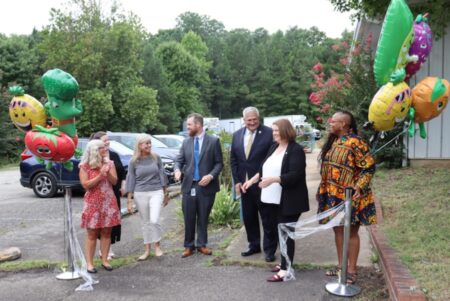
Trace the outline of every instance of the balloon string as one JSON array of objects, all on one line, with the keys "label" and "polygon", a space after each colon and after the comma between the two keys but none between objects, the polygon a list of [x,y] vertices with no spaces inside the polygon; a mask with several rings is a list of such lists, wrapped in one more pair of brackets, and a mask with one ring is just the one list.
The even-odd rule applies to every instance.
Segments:
[{"label": "balloon string", "polygon": [[401,135],[405,133],[408,129],[408,127],[405,127],[405,129],[395,136],[389,141],[374,151],[373,150],[372,155],[376,154],[378,152],[387,146],[391,143]]}]

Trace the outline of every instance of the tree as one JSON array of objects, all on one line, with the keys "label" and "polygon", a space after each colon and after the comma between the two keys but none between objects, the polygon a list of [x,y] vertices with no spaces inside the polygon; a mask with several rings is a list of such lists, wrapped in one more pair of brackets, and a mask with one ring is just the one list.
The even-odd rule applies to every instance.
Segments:
[{"label": "tree", "polygon": [[156,99],[159,107],[158,122],[154,123],[151,128],[154,131],[159,133],[176,132],[180,131],[180,123],[179,114],[175,102],[175,96],[169,88],[169,82],[163,71],[163,67],[161,62],[155,54],[155,50],[154,40],[149,40],[143,51],[144,68],[143,69],[142,75],[145,86],[150,87],[158,91]]},{"label": "tree", "polygon": [[[424,0],[420,1],[408,1],[411,9],[414,15],[423,14],[428,11],[430,18],[430,25],[436,37],[440,37],[444,36],[446,27],[450,24],[450,20],[448,17],[450,14],[450,6],[448,0]],[[353,19],[360,19],[365,16],[382,20],[390,3],[390,0],[330,0],[330,1],[338,11],[342,12],[357,11],[353,15]]]},{"label": "tree", "polygon": [[208,111],[204,101],[201,98],[201,87],[209,82],[208,72],[209,65],[204,56],[207,50],[206,46],[197,35],[191,32],[185,35],[181,43],[175,42],[167,42],[160,44],[156,50],[156,55],[161,62],[164,75],[168,80],[170,92],[175,98],[175,103],[180,119],[184,119],[190,112],[197,112],[204,113]]},{"label": "tree", "polygon": [[[140,88],[143,82],[141,76],[143,62],[141,58],[143,47],[143,42],[147,36],[138,18],[131,14],[127,16],[120,13],[118,8],[114,3],[108,15],[103,12],[100,1],[72,0],[71,5],[67,11],[53,9],[51,13],[51,24],[43,31],[43,39],[39,46],[41,52],[45,58],[43,68],[60,68],[72,74],[77,80],[80,86],[80,97],[85,108],[85,113],[81,115],[78,125],[79,135],[87,135],[94,131],[102,129],[123,130],[129,127],[130,121],[130,115],[124,115],[127,110],[123,109]],[[149,125],[148,120],[138,119],[132,121],[138,129]],[[152,106],[152,111],[148,112],[151,116],[157,109]],[[149,97],[157,93],[151,91]]]},{"label": "tree", "polygon": [[36,51],[33,47],[33,41],[32,37],[14,35],[8,38],[0,34],[0,104],[1,108],[0,113],[0,162],[8,162],[17,161],[19,153],[23,150],[24,146],[22,141],[23,135],[13,126],[8,113],[8,108],[12,97],[7,91],[10,86],[17,84],[23,87],[26,93],[35,96],[38,100],[40,96],[35,94],[38,90],[36,87],[37,75],[39,68],[38,63],[39,59]]},{"label": "tree", "polygon": [[134,88],[131,93],[127,101],[123,106],[121,110],[122,115],[127,123],[125,130],[135,132],[143,132],[152,127],[157,121],[158,110],[159,108],[156,98],[157,92],[150,88],[142,86]]},{"label": "tree", "polygon": [[33,46],[33,41],[31,37],[14,35],[8,38],[0,34],[0,86],[6,88],[10,85],[18,84],[22,86],[27,93],[32,95],[36,88],[36,79],[38,78],[37,74],[39,66],[38,67],[39,58],[36,50]]}]

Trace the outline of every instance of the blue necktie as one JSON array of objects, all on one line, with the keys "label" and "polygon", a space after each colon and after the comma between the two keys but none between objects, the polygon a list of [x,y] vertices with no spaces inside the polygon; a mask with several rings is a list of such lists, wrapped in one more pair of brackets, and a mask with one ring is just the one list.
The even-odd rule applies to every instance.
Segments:
[{"label": "blue necktie", "polygon": [[194,181],[198,181],[200,180],[199,167],[199,157],[200,153],[199,146],[199,138],[197,137],[195,137],[194,152],[194,172],[193,179]]}]

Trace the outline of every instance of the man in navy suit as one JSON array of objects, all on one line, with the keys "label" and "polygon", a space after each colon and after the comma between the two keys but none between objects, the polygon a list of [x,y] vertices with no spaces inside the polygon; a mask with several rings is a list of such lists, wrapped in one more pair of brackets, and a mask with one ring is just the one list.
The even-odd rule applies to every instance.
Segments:
[{"label": "man in navy suit", "polygon": [[243,112],[243,117],[245,126],[234,133],[232,141],[230,158],[232,174],[235,185],[236,195],[241,197],[241,205],[244,223],[247,234],[248,246],[248,250],[242,252],[241,256],[249,256],[253,254],[261,252],[261,242],[258,211],[261,216],[264,234],[263,243],[263,247],[266,261],[271,262],[275,260],[275,252],[277,248],[278,236],[277,228],[276,205],[262,203],[260,199],[261,189],[256,185],[251,186],[245,193],[242,190],[242,184],[255,175],[259,170],[263,161],[267,154],[270,147],[273,143],[272,129],[266,126],[260,124],[260,120],[259,111],[254,107],[246,107]]},{"label": "man in navy suit", "polygon": [[[182,254],[183,258],[193,255],[195,248],[201,253],[205,255],[211,255],[212,251],[207,246],[208,239],[207,235],[208,219],[210,213],[214,202],[216,192],[220,191],[219,182],[219,175],[223,167],[223,162],[221,146],[219,138],[206,134],[203,128],[203,116],[197,113],[191,113],[187,119],[187,128],[190,137],[184,140],[178,156],[175,162],[175,179],[179,181],[183,173],[183,179],[181,188],[182,194],[182,209],[184,217],[185,227],[185,236],[184,245],[185,249]],[[197,239],[195,243],[195,234],[197,231]]]}]

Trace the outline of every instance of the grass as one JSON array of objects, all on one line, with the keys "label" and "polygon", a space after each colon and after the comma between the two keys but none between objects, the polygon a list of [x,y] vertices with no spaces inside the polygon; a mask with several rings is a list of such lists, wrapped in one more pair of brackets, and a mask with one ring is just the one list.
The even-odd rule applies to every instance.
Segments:
[{"label": "grass", "polygon": [[19,164],[19,162],[12,162],[14,163],[6,162],[8,163],[2,162],[4,163],[0,163],[0,170],[8,170],[18,168]]},{"label": "grass", "polygon": [[0,264],[0,271],[7,271],[9,272],[14,271],[14,272],[27,270],[38,269],[52,269],[62,265],[62,263],[60,262],[51,262],[47,260],[29,260],[25,261],[21,260],[16,260],[18,261],[9,261],[1,263]]},{"label": "grass", "polygon": [[[67,263],[63,262],[53,262],[46,260],[19,260],[15,261],[11,261],[0,263],[0,271],[11,272],[15,272],[33,270],[38,270],[43,269],[48,270],[57,268],[61,268],[63,271],[67,267]],[[113,259],[110,262],[113,268],[118,268],[125,265],[136,262],[137,255],[132,255]],[[94,266],[101,266],[101,260],[96,258],[94,261]]]},{"label": "grass", "polygon": [[395,248],[401,260],[411,272],[418,281],[421,288],[430,300],[450,300],[450,240],[450,170],[446,168],[409,168],[393,170],[378,170],[374,180],[374,190],[376,195],[381,202],[384,220],[382,226],[390,245]]}]

